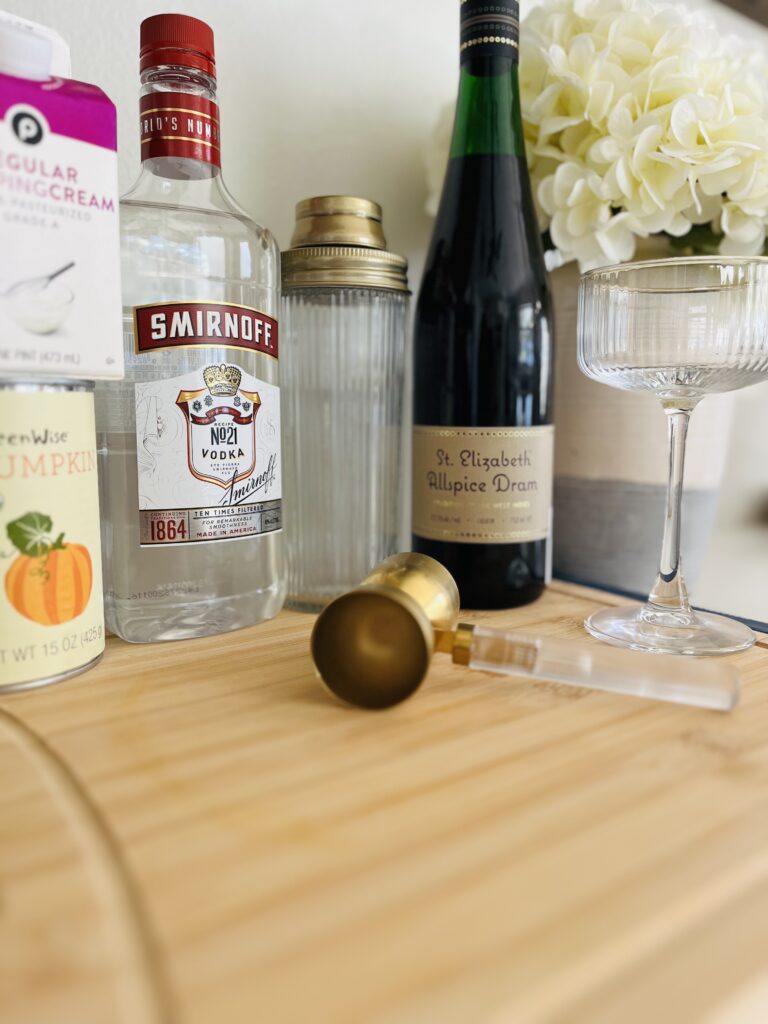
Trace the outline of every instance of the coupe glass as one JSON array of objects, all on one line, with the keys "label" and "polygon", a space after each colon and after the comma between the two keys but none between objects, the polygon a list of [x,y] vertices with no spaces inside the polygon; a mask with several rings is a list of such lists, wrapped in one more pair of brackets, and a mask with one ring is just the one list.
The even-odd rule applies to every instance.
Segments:
[{"label": "coupe glass", "polygon": [[665,522],[659,571],[646,604],[599,610],[585,621],[586,629],[595,637],[614,644],[647,651],[696,655],[726,654],[752,646],[756,635],[746,626],[729,618],[692,610],[680,561],[680,529],[686,435],[692,410],[706,394],[737,390],[768,378],[768,259],[699,257],[633,263],[597,269],[582,276],[579,298],[578,357],[581,370],[591,378],[620,389],[654,392],[667,416],[669,435],[669,472]]}]

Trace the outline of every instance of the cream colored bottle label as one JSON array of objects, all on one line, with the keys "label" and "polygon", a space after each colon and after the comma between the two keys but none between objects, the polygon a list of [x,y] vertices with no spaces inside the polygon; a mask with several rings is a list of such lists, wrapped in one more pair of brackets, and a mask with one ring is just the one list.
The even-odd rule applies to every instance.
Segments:
[{"label": "cream colored bottle label", "polygon": [[93,395],[86,392],[21,392],[4,389],[0,395],[0,662],[0,686],[44,680],[84,667],[104,650],[100,533]]},{"label": "cream colored bottle label", "polygon": [[470,543],[513,543],[543,539],[549,535],[552,501],[554,426],[549,425],[527,428],[459,428],[417,425],[413,429],[413,534],[429,539]]}]

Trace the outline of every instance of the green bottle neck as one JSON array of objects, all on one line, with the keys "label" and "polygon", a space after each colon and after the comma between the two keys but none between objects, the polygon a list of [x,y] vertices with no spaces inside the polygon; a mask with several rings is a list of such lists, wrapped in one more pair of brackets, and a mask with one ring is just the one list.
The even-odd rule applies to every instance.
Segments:
[{"label": "green bottle neck", "polygon": [[450,156],[455,157],[482,154],[508,154],[523,157],[525,150],[519,95],[518,69],[517,62],[508,57],[486,56],[464,61],[461,65],[459,93]]}]

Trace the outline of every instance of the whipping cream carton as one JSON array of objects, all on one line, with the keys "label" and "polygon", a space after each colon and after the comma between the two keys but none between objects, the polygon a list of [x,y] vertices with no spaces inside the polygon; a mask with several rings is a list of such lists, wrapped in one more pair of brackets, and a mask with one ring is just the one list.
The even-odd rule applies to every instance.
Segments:
[{"label": "whipping cream carton", "polygon": [[0,17],[0,379],[119,379],[123,374],[120,282],[118,198],[115,107],[106,95],[95,86],[51,75],[56,53],[50,38]]}]

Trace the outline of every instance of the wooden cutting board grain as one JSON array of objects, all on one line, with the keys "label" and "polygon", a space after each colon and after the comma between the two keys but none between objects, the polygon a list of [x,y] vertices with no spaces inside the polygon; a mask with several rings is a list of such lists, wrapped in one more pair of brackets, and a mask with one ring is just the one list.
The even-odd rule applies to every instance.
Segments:
[{"label": "wooden cutting board grain", "polygon": [[[723,1024],[745,993],[765,992],[768,967],[768,654],[764,643],[735,658],[745,683],[742,704],[729,715],[469,672],[437,658],[425,686],[410,702],[382,714],[356,711],[332,704],[314,678],[307,648],[312,617],[286,612],[269,624],[219,637],[162,646],[132,647],[112,638],[101,666],[67,684],[0,700],[0,1019],[13,1024],[232,1024],[318,1022],[337,1024],[596,1024],[697,1021]],[[521,610],[466,617],[587,641],[580,626],[585,613],[614,598],[556,583],[539,602]]]}]

